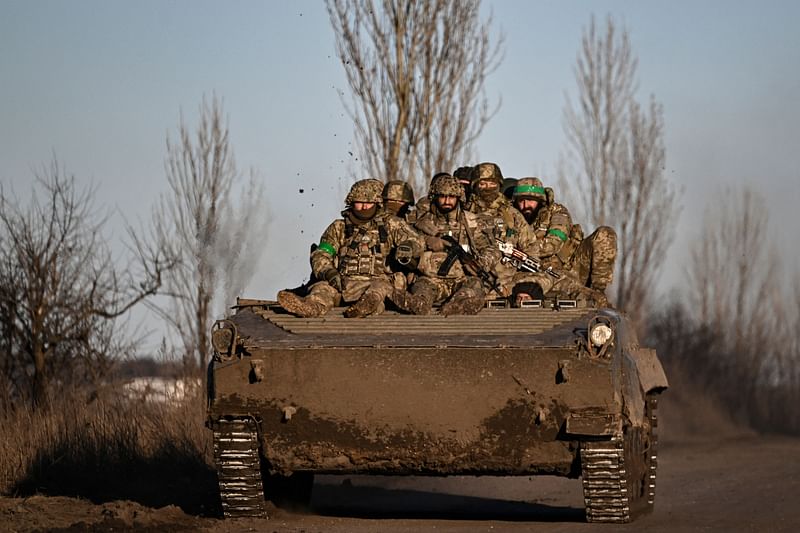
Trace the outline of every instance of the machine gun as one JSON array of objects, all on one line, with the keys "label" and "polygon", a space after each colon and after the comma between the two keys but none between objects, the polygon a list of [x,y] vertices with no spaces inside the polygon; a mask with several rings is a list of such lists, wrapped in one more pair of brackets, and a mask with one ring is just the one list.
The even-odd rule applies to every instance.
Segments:
[{"label": "machine gun", "polygon": [[551,267],[544,267],[539,260],[514,247],[511,243],[505,242],[499,239],[495,239],[498,247],[502,254],[501,263],[509,263],[520,271],[537,272],[544,272],[556,279],[560,279],[562,275]]},{"label": "machine gun", "polygon": [[495,290],[499,290],[497,276],[493,273],[484,269],[472,254],[464,249],[453,236],[446,235],[440,238],[449,244],[447,251],[447,256],[440,266],[437,272],[438,276],[446,276],[455,261],[459,260],[464,268],[480,278],[488,287]]}]

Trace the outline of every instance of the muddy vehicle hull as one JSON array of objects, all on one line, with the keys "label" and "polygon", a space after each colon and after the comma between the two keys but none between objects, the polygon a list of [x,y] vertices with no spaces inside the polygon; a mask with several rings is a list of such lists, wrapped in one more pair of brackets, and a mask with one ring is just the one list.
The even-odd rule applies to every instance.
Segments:
[{"label": "muddy vehicle hull", "polygon": [[[473,317],[415,317],[389,313],[364,319],[344,319],[339,308],[318,319],[293,318],[270,304],[244,306],[216,330],[220,350],[209,374],[209,426],[216,431],[222,499],[228,515],[263,513],[261,489],[269,496],[271,484],[285,492],[301,492],[312,474],[515,475],[550,474],[584,479],[588,519],[595,521],[628,521],[640,506],[644,511],[652,501],[655,469],[654,395],[667,387],[654,353],[639,347],[624,316],[610,310],[580,309],[488,309]],[[613,326],[615,336],[602,353],[587,347],[589,323],[598,318]],[[225,432],[236,426],[236,445],[225,444]],[[233,459],[223,457],[231,449]]]}]

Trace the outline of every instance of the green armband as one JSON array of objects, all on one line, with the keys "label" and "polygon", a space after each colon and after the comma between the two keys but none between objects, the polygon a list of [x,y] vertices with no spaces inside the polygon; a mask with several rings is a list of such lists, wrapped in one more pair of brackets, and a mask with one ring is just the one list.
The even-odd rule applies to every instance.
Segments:
[{"label": "green armband", "polygon": [[336,256],[336,250],[331,244],[324,241],[321,241],[318,248],[332,256]]},{"label": "green armband", "polygon": [[554,235],[559,238],[562,242],[566,242],[568,238],[568,236],[562,231],[558,229],[549,229],[547,232],[548,235]]}]

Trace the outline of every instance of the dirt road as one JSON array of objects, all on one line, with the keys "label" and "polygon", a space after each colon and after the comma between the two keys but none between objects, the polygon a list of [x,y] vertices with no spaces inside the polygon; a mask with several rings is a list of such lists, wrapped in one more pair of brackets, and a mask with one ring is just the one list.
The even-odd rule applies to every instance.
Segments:
[{"label": "dirt road", "polygon": [[654,513],[625,526],[583,524],[583,505],[579,481],[548,477],[528,478],[459,477],[445,478],[381,478],[320,476],[315,484],[311,511],[303,513],[277,510],[269,521],[253,520],[226,521],[189,515],[174,506],[153,510],[134,502],[114,502],[97,505],[71,498],[37,496],[26,499],[0,499],[0,531],[187,531],[200,529],[217,533],[253,531],[282,532],[467,532],[540,531],[544,532],[619,531],[687,532],[692,531],[747,531],[794,532],[800,530],[800,439],[747,435],[667,440],[661,444],[656,505]]}]

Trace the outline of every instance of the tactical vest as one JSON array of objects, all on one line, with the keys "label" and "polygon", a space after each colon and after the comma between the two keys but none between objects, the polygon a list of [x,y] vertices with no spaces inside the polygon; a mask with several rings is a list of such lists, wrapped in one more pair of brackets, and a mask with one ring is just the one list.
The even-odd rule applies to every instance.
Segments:
[{"label": "tactical vest", "polygon": [[376,276],[386,273],[386,259],[389,253],[388,234],[383,217],[379,216],[368,222],[360,225],[355,225],[346,218],[345,223],[344,243],[339,250],[339,271],[346,276]]},{"label": "tactical vest", "polygon": [[[469,222],[467,212],[461,210],[459,214],[459,218],[455,224],[448,224],[431,214],[421,217],[415,227],[423,234],[441,237],[447,235],[456,239],[466,251],[470,251],[468,232],[468,228],[473,232],[477,230],[477,226],[472,227]],[[467,276],[458,260],[453,263],[446,273],[441,272],[442,263],[447,260],[448,251],[436,252],[427,249],[422,255],[419,262],[418,270],[430,278],[449,279],[454,280],[463,279]]]},{"label": "tactical vest", "polygon": [[487,204],[478,200],[476,200],[471,207],[470,211],[474,213],[481,222],[485,229],[490,232],[491,237],[505,241],[510,238],[518,232],[518,228],[515,228],[515,223],[513,215],[510,210],[515,208],[509,204],[501,200],[495,200]]}]

